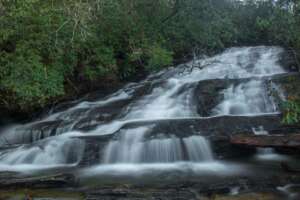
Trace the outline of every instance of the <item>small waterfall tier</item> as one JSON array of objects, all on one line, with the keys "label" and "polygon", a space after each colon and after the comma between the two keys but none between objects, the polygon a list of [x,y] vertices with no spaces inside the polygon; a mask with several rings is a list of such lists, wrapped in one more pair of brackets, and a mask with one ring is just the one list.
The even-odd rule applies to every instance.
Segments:
[{"label": "small waterfall tier", "polygon": [[192,136],[185,138],[178,138],[174,136],[167,138],[162,135],[154,139],[145,140],[145,136],[149,130],[148,128],[137,128],[135,129],[131,129],[121,133],[120,139],[109,142],[109,143],[105,149],[103,163],[107,164],[116,163],[154,163],[184,161],[192,161],[194,162],[209,161],[213,160],[211,149],[208,142],[204,137],[200,136]]}]

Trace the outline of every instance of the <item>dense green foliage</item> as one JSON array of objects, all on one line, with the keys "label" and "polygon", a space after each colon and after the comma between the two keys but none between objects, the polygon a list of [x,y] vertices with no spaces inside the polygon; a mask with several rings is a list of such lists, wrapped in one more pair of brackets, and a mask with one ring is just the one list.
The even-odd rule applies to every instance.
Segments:
[{"label": "dense green foliage", "polygon": [[294,124],[299,122],[300,118],[300,103],[298,99],[296,100],[290,100],[283,103],[283,105],[285,112],[285,116],[283,120],[284,123],[287,124]]},{"label": "dense green foliage", "polygon": [[172,64],[174,62],[182,59],[193,51],[200,54],[206,54],[213,53],[229,46],[263,44],[272,44],[285,46],[296,50],[300,50],[300,9],[298,1],[282,0],[275,2],[271,0],[267,1],[199,0],[36,0],[1,0],[0,5],[0,106],[12,109],[20,109],[25,111],[43,106],[68,95],[80,92],[80,84],[87,83],[100,83],[125,81]]}]

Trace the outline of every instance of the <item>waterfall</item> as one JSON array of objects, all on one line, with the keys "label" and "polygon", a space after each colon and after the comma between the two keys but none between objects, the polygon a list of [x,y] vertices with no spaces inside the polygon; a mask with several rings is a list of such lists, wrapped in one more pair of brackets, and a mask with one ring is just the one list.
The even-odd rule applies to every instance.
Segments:
[{"label": "waterfall", "polygon": [[[274,152],[273,148],[257,148],[258,154],[263,156],[266,155],[270,155],[274,154]],[[266,131],[265,132],[264,128],[261,126],[257,128],[253,128],[253,131],[255,135],[266,135],[266,136],[270,134]]]},{"label": "waterfall", "polygon": [[[30,145],[23,145],[15,149],[9,149],[5,151],[0,153],[0,168],[6,168],[2,166],[9,165],[13,166],[24,165],[31,165],[36,167],[39,166],[45,166],[49,167],[59,165],[63,165],[74,164],[79,162],[83,154],[84,144],[82,140],[76,139],[71,139],[65,135],[58,137],[49,139]],[[75,133],[70,133],[73,135]]]},{"label": "waterfall", "polygon": [[[284,71],[276,63],[276,57],[274,57],[274,52],[279,53],[281,49],[267,49],[261,48],[253,52],[257,54],[256,58],[252,58],[251,48],[234,49],[213,59],[221,60],[216,64],[198,71],[193,71],[189,74],[185,76],[173,76],[166,80],[166,84],[156,88],[151,93],[129,107],[128,113],[122,120],[166,118],[191,117],[198,116],[192,109],[190,95],[194,91],[192,87],[182,91],[183,87],[191,82],[213,78],[221,71],[219,65],[224,59],[229,60],[228,55],[236,54],[232,63],[227,64],[231,73],[223,73],[224,78],[229,78],[232,74],[234,78],[257,77],[272,74],[271,66],[276,73],[281,73]],[[127,162],[131,163],[156,162],[172,162],[186,160],[199,162],[212,160],[213,156],[207,140],[201,136],[193,136],[188,138],[180,139],[175,137],[167,138],[150,139],[149,141],[143,141],[146,131],[138,129],[123,133],[119,140],[110,142],[107,147],[104,154],[104,163],[110,163]],[[214,115],[225,115],[234,114],[238,115],[247,114],[259,114],[276,112],[276,107],[272,101],[267,95],[267,92],[261,80],[251,80],[235,86],[231,86],[223,92],[224,96],[224,100],[217,106],[213,110]],[[257,59],[256,63],[250,65],[253,59]],[[213,74],[208,70],[214,70]],[[262,51],[262,55],[258,53]],[[197,73],[199,77],[195,77]]]},{"label": "waterfall", "polygon": [[193,136],[181,139],[174,136],[167,138],[163,136],[153,139],[145,140],[145,136],[149,130],[148,128],[137,128],[135,129],[130,129],[125,132],[121,132],[121,138],[117,140],[112,141],[108,144],[104,153],[104,158],[103,163],[107,164],[112,163],[161,163],[171,162],[182,161],[186,160],[196,162],[205,161],[209,161],[213,160],[213,156],[208,142],[204,137],[198,136]]},{"label": "waterfall", "polygon": [[277,107],[274,101],[270,97],[269,99],[268,93],[261,80],[252,80],[245,83],[242,83],[236,86],[232,85],[227,89],[222,92],[224,96],[224,100],[217,106],[213,110],[214,115],[229,115],[231,114],[236,115],[259,114],[269,113],[273,113],[277,111]]},{"label": "waterfall", "polygon": [[[196,88],[202,81],[219,80],[225,80],[231,83],[219,92],[220,98],[216,100],[217,104],[209,111],[211,117],[233,115],[245,116],[277,113],[278,109],[275,102],[268,94],[265,82],[265,77],[286,73],[278,63],[279,55],[284,51],[278,47],[251,47],[231,48],[220,54],[210,58],[201,59],[159,72],[138,83],[128,84],[118,91],[108,96],[95,101],[81,100],[77,102],[72,102],[68,108],[55,110],[46,116],[34,122],[6,129],[0,133],[0,147],[9,144],[16,144],[21,146],[0,152],[0,165],[48,165],[75,164],[80,162],[86,147],[84,140],[74,138],[73,132],[76,132],[75,137],[110,136],[109,140],[99,148],[100,164],[132,163],[136,164],[190,162],[202,163],[215,161],[210,142],[209,137],[203,136],[201,130],[190,131],[180,136],[176,135],[172,129],[173,125],[170,121],[168,131],[147,125],[141,125],[136,122],[147,121],[159,122],[163,120],[178,120],[194,118],[203,119],[197,110],[197,106],[194,97],[197,92]],[[185,132],[190,129],[181,126],[180,131]],[[135,126],[126,126],[135,122]]]},{"label": "waterfall", "polygon": [[[276,151],[272,148],[256,148],[257,153],[256,157],[259,159],[266,160],[278,160],[283,161],[288,159],[288,157],[279,154],[275,152]],[[254,134],[257,135],[261,135],[268,136],[269,134],[269,132],[265,130],[263,126],[260,126],[260,127],[252,129]]]}]

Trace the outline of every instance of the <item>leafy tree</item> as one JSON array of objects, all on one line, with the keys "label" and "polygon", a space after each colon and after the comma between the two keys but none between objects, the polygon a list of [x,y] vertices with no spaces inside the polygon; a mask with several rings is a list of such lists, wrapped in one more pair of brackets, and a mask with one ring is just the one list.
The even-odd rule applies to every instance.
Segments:
[{"label": "leafy tree", "polygon": [[180,60],[189,55],[197,48],[198,53],[207,54],[215,53],[229,46],[266,44],[279,45],[294,49],[299,58],[300,52],[300,10],[299,1],[289,0],[245,1],[229,0],[84,0],[8,0],[0,2],[0,107],[8,108],[13,111],[19,109],[25,112],[44,106],[50,103],[82,92],[83,84],[105,84],[107,79],[113,79],[119,82],[137,79],[154,70],[158,70]]}]

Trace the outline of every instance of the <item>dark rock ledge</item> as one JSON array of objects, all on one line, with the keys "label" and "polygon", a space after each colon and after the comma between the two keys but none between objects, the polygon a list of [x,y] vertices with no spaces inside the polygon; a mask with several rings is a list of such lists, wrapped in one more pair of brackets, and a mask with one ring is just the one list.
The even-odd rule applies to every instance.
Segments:
[{"label": "dark rock ledge", "polygon": [[[279,200],[286,199],[292,194],[297,200],[300,189],[297,185],[300,180],[300,174],[295,174],[281,173],[275,176],[254,178],[238,177],[210,182],[206,180],[192,181],[184,181],[173,184],[141,185],[124,184],[114,185],[103,185],[91,188],[82,188],[74,186],[73,180],[69,182],[71,175],[58,175],[51,177],[38,177],[34,178],[19,180],[11,179],[10,182],[21,182],[24,184],[9,184],[4,187],[0,186],[0,200],[9,199],[20,200],[37,199],[60,200],[147,200],[203,200]],[[293,183],[289,188],[292,188],[291,194],[287,191],[283,191],[277,186],[284,186]],[[37,180],[40,184],[31,184]],[[69,183],[65,185],[60,185],[61,182]],[[57,185],[55,187],[55,180]]]}]

